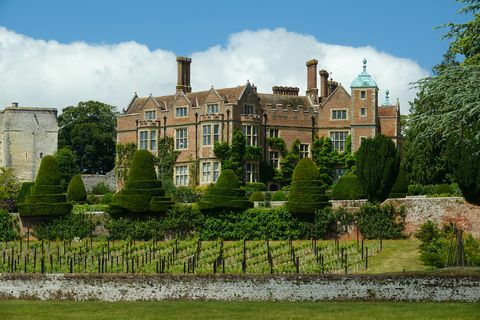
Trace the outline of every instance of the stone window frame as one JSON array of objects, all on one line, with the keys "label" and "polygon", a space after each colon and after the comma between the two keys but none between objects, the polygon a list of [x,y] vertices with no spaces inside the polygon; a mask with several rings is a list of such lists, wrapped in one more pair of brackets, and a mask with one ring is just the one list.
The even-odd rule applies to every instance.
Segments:
[{"label": "stone window frame", "polygon": [[[270,138],[279,138],[280,136],[280,130],[277,128],[269,128],[269,133],[268,133]],[[276,132],[276,134],[273,134],[272,136],[272,132]]]},{"label": "stone window frame", "polygon": [[[348,113],[348,108],[334,108],[330,109],[330,120],[333,121],[344,121],[349,120]],[[338,118],[338,113],[343,114],[344,111],[345,117],[346,118]],[[334,111],[337,116],[337,118],[334,118]]]},{"label": "stone window frame", "polygon": [[367,91],[365,90],[360,90],[360,99],[362,100],[366,100],[367,98]]},{"label": "stone window frame", "polygon": [[[189,166],[187,165],[178,165],[176,166],[175,167],[175,172],[174,176],[175,180],[175,185],[178,186],[188,186],[189,182]],[[179,169],[181,168],[181,172],[178,171],[180,171]]]},{"label": "stone window frame", "polygon": [[[243,105],[242,115],[254,115],[255,113],[255,105],[253,104],[249,104],[247,103]],[[251,107],[251,110],[246,110],[249,109],[250,109]],[[250,111],[252,112],[249,112]]]},{"label": "stone window frame", "polygon": [[149,144],[149,130],[140,130],[139,133],[138,137],[139,141],[138,142],[139,150],[148,150]]},{"label": "stone window frame", "polygon": [[[367,108],[364,106],[360,108],[359,112],[359,116],[362,118],[366,118],[367,116]],[[363,116],[362,114],[362,109],[364,112]]]},{"label": "stone window frame", "polygon": [[[280,152],[277,150],[273,150],[269,151],[269,161],[271,166],[276,169],[280,169]],[[272,156],[272,154],[277,154],[274,156]]]},{"label": "stone window frame", "polygon": [[253,183],[251,182],[258,182],[259,174],[258,162],[252,162],[250,161],[245,163],[245,178],[244,176],[245,182]]},{"label": "stone window frame", "polygon": [[[156,116],[157,114],[156,109],[145,109],[144,112],[144,119],[145,121],[150,120],[155,121],[157,119]],[[147,117],[147,114],[153,114],[153,117],[151,118]]]},{"label": "stone window frame", "polygon": [[[176,128],[175,131],[175,150],[184,150],[188,149],[188,135],[189,137],[188,131],[188,127],[184,127],[180,128]],[[178,137],[178,133],[181,131],[185,131],[185,136]],[[181,146],[183,147],[179,147],[179,143],[183,142],[182,141],[183,139],[184,145]]]},{"label": "stone window frame", "polygon": [[[189,108],[188,105],[183,105],[185,106],[176,106],[175,109],[175,114],[174,118],[184,118],[188,117]],[[177,114],[178,110],[180,110],[181,109],[185,109],[185,115],[179,115]]]},{"label": "stone window frame", "polygon": [[306,143],[301,143],[299,147],[300,154],[299,152],[300,159],[305,158],[311,157],[310,156],[310,144]]},{"label": "stone window frame", "polygon": [[[243,125],[242,126],[242,131],[245,137],[247,146],[258,146],[259,139],[258,138],[259,133],[258,126],[253,124],[245,124]],[[248,129],[249,127],[251,128],[250,133],[248,133]]]},{"label": "stone window frame", "polygon": [[[344,152],[345,150],[345,146],[346,140],[348,136],[350,133],[350,131],[346,130],[331,130],[333,131],[329,131],[329,137],[332,142],[332,145],[333,149],[339,152]],[[345,139],[343,140],[337,140],[332,138],[332,133],[334,136],[337,132],[339,135],[343,133],[345,134]],[[341,148],[342,144],[343,141],[343,149]],[[338,143],[338,147],[337,148],[336,143]]]},{"label": "stone window frame", "polygon": [[[219,103],[209,103],[207,104],[206,105],[206,114],[210,115],[211,114],[216,114],[220,113],[220,108]],[[215,107],[213,111],[210,110],[211,107]]]},{"label": "stone window frame", "polygon": [[205,160],[200,162],[200,172],[201,176],[200,180],[200,184],[205,184],[216,183],[220,174],[221,170],[221,165],[220,161],[216,160]]},{"label": "stone window frame", "polygon": [[[221,130],[222,130],[220,122],[214,122],[212,123],[202,124],[202,147],[209,147],[213,145],[217,142],[221,142]],[[205,128],[209,128],[207,133],[205,132]],[[217,127],[218,131],[214,131]]]}]

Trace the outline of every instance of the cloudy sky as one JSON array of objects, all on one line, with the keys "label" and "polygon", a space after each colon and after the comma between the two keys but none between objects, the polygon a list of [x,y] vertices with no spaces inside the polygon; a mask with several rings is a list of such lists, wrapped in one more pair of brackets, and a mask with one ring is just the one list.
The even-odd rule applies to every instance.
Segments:
[{"label": "cloudy sky", "polygon": [[[213,86],[218,88],[243,84],[248,80],[257,85],[260,92],[270,92],[273,85],[298,86],[303,93],[306,85],[306,61],[313,58],[319,60],[319,67],[332,72],[331,76],[348,88],[354,77],[361,71],[363,57],[368,59],[368,72],[374,77],[382,92],[389,88],[392,101],[399,97],[403,113],[408,113],[408,103],[416,93],[410,89],[410,83],[428,75],[432,66],[439,62],[448,43],[440,41],[440,32],[431,28],[440,24],[437,17],[429,19],[430,27],[422,20],[423,31],[412,21],[413,26],[404,25],[403,34],[400,27],[387,24],[402,20],[391,13],[386,19],[379,15],[384,8],[377,8],[381,2],[372,1],[372,6],[357,7],[363,15],[373,16],[376,22],[367,21],[365,16],[355,17],[356,8],[337,13],[338,28],[325,22],[309,27],[308,23],[293,24],[288,18],[295,21],[299,19],[320,21],[321,6],[314,12],[305,11],[307,2],[302,2],[303,6],[290,9],[278,1],[275,13],[287,15],[282,19],[263,18],[262,23],[251,21],[240,23],[234,13],[241,8],[230,6],[205,17],[208,7],[190,8],[180,20],[171,17],[180,14],[171,3],[171,10],[157,11],[153,8],[140,14],[135,9],[130,17],[125,11],[134,10],[124,2],[109,2],[113,7],[104,6],[92,8],[94,2],[86,1],[83,7],[68,7],[52,0],[40,7],[38,2],[0,0],[0,105],[5,106],[16,100],[21,105],[63,108],[79,101],[93,99],[115,105],[120,109],[125,108],[135,91],[141,96],[173,94],[176,82],[176,55],[192,56],[192,90],[205,90]],[[444,23],[459,9],[453,2],[442,8]],[[358,37],[347,38],[344,34],[349,30]],[[108,13],[102,16],[102,25],[96,18],[101,12]],[[392,35],[402,34],[403,39],[392,39]],[[212,29],[209,36],[210,24],[216,24],[216,31]],[[296,10],[304,13],[303,17],[294,14]],[[332,10],[328,14],[329,19],[336,14]],[[274,13],[263,7],[265,14]],[[158,6],[156,2],[147,2],[152,6]],[[56,3],[55,10],[47,10]],[[222,4],[214,1],[207,2],[211,4]],[[397,41],[404,41],[400,47]],[[408,10],[397,14],[407,14]]]}]

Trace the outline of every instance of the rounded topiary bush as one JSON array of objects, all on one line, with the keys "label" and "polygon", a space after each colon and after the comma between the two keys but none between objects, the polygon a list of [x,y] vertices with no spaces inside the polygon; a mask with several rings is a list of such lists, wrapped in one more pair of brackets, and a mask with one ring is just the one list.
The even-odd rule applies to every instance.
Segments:
[{"label": "rounded topiary bush", "polygon": [[367,196],[362,192],[362,188],[358,178],[355,174],[351,173],[347,173],[340,178],[333,187],[331,195],[332,199],[337,200],[352,200],[363,199]]},{"label": "rounded topiary bush", "polygon": [[69,183],[67,190],[67,199],[70,201],[79,203],[83,203],[86,201],[87,197],[87,193],[84,185],[83,180],[80,174],[76,174],[78,175],[73,176],[70,182]]},{"label": "rounded topiary bush", "polygon": [[260,191],[255,191],[250,195],[249,200],[249,201],[256,202],[260,202],[265,200],[262,192]]},{"label": "rounded topiary bush", "polygon": [[18,204],[18,210],[21,217],[41,217],[45,218],[63,216],[69,214],[73,207],[72,203],[67,201],[67,197],[62,191],[60,184],[60,176],[59,176],[57,160],[54,156],[45,156],[42,159],[36,179],[34,184],[31,188],[30,194],[25,196],[24,201],[26,202]]},{"label": "rounded topiary bush", "polygon": [[328,205],[328,198],[325,194],[326,187],[320,179],[320,174],[314,162],[309,158],[304,158],[299,161],[294,170],[292,182],[288,198],[287,205],[290,212],[302,220],[313,221],[315,211]]},{"label": "rounded topiary bush", "polygon": [[272,194],[271,201],[285,201],[287,200],[287,196],[286,196],[285,192],[279,190]]},{"label": "rounded topiary bush", "polygon": [[170,197],[165,196],[165,191],[162,187],[162,183],[158,180],[155,172],[153,155],[148,150],[137,150],[134,154],[131,166],[127,180],[125,184],[125,188],[116,193],[112,198],[108,211],[111,216],[115,216],[132,217],[132,215],[142,216],[143,215],[156,215],[166,213],[172,207],[173,203]]},{"label": "rounded topiary bush", "polygon": [[227,210],[234,211],[241,211],[253,207],[253,203],[245,198],[245,191],[240,188],[240,182],[233,170],[228,169],[221,172],[219,177],[217,183],[209,187],[207,192],[198,204],[200,210],[205,213],[215,212]]}]

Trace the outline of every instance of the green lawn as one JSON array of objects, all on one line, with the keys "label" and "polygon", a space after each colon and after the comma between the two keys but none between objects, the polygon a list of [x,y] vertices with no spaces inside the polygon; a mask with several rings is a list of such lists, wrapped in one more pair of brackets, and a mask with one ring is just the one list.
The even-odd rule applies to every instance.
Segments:
[{"label": "green lawn", "polygon": [[193,319],[197,320],[208,319],[244,319],[255,320],[270,319],[274,320],[283,319],[405,319],[477,319],[480,312],[480,303],[406,303],[376,302],[231,302],[179,301],[157,302],[123,302],[119,303],[97,302],[26,301],[11,300],[9,301],[0,301],[0,319],[11,320],[19,319],[24,320],[85,319],[92,320],[113,319],[117,320],[126,319],[139,319],[143,320],[154,319]]},{"label": "green lawn", "polygon": [[424,266],[420,260],[420,254],[418,248],[420,241],[413,239],[406,240],[383,240],[383,251],[369,258],[369,268],[360,272],[361,273],[366,273],[373,274],[395,272],[411,272],[428,270],[428,267]]}]

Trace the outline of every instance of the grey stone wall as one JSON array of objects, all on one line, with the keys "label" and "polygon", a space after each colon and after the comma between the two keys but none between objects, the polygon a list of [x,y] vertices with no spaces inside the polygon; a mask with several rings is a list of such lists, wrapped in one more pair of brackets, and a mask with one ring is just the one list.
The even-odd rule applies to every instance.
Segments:
[{"label": "grey stone wall", "polygon": [[53,299],[118,301],[169,300],[181,299],[188,300],[253,300],[264,301],[269,300],[298,301],[345,300],[429,301],[457,301],[480,302],[480,276],[471,277],[447,276],[427,276],[423,275],[409,276],[347,276],[321,275],[267,276],[237,275],[203,276],[125,275],[10,275],[2,274],[0,278],[0,298],[7,299],[15,298],[48,300]]},{"label": "grey stone wall", "polygon": [[87,192],[91,192],[92,188],[96,185],[102,182],[106,184],[113,192],[115,192],[117,187],[117,182],[115,174],[114,169],[104,175],[88,174],[84,174],[82,175],[82,179],[83,181]]}]

